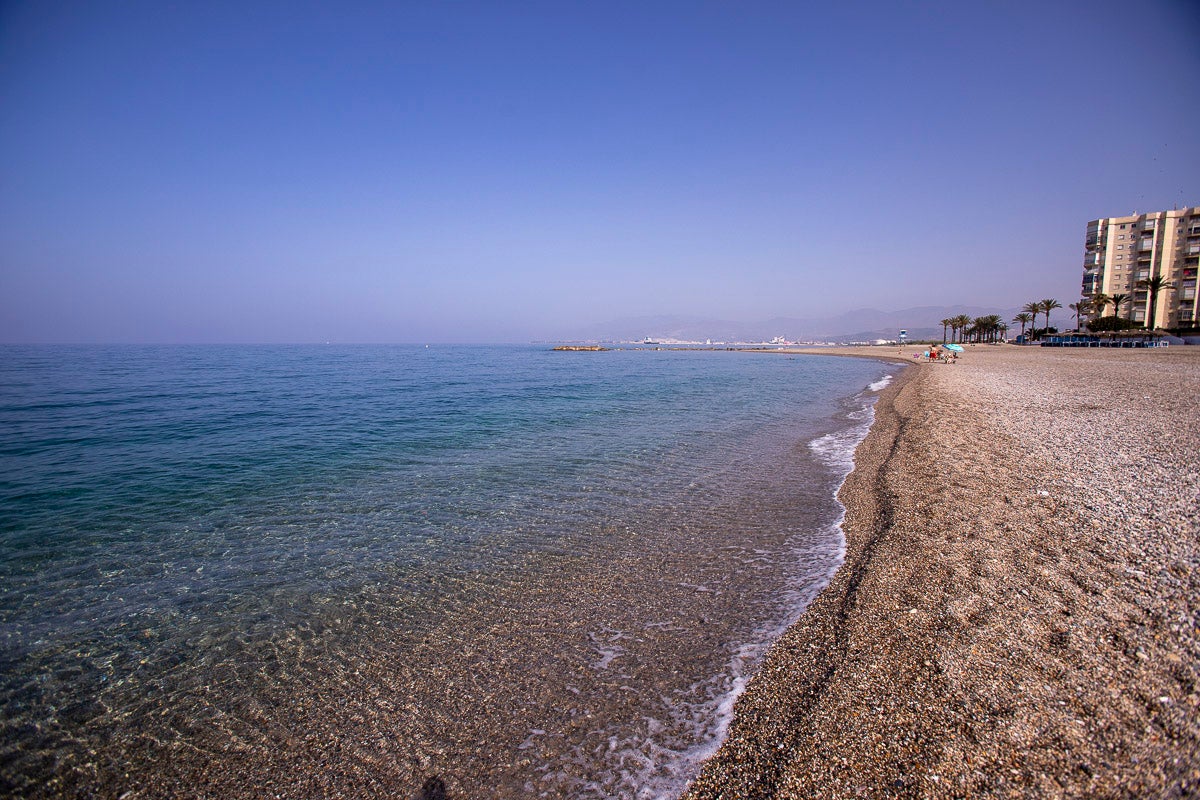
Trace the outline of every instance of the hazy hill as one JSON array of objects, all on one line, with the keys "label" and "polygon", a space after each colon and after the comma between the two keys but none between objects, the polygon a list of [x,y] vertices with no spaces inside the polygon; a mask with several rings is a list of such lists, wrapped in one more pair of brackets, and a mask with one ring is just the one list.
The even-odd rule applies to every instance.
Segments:
[{"label": "hazy hill", "polygon": [[766,341],[778,336],[794,341],[864,341],[880,338],[895,339],[902,328],[907,330],[910,339],[932,338],[941,339],[943,330],[939,320],[963,314],[972,317],[995,314],[1008,321],[1020,310],[965,306],[926,306],[893,311],[882,311],[875,309],[857,309],[834,316],[819,318],[778,317],[758,322],[746,322],[687,316],[657,316],[627,317],[579,329],[572,338],[599,341],[639,341],[643,339],[728,342],[735,341]]}]

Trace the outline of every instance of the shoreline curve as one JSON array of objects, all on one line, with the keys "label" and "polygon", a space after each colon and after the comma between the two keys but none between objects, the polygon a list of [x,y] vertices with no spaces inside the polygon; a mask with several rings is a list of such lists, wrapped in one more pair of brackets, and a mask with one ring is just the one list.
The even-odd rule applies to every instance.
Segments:
[{"label": "shoreline curve", "polygon": [[[1197,641],[1200,437],[1195,421],[1195,397],[1200,396],[1200,348],[1108,353],[983,346],[969,349],[958,365],[918,364],[875,348],[827,348],[803,353],[875,358],[910,363],[879,396],[872,428],[856,452],[856,464],[841,490],[847,551],[845,563],[800,619],[772,647],[737,703],[727,738],[683,795],[684,800],[834,797],[1184,797],[1200,790],[1200,648]],[[1155,398],[1154,414],[1129,413],[1149,396]],[[1096,435],[1120,424],[1124,440]]]}]

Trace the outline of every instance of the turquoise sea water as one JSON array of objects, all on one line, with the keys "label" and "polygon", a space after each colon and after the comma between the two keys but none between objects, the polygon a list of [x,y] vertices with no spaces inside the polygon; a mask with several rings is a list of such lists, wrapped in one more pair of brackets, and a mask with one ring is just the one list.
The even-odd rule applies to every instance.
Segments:
[{"label": "turquoise sea water", "polygon": [[[539,347],[296,346],[8,347],[0,350],[0,790],[13,795],[222,796],[234,785],[251,797],[270,784],[283,796],[406,796],[425,774],[444,774],[457,796],[661,796],[675,792],[720,733],[728,703],[766,639],[792,618],[840,560],[836,490],[868,421],[873,390],[895,367],[871,361],[749,353],[629,351],[566,354]],[[517,686],[540,657],[544,673],[518,708],[498,708],[494,686]],[[227,765],[237,780],[213,774],[217,762]]]}]

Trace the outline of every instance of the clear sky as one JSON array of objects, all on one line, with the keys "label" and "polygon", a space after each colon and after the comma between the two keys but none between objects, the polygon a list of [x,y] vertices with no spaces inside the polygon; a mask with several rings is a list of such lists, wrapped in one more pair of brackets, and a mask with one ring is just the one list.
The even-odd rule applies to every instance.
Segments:
[{"label": "clear sky", "polygon": [[953,303],[1008,308],[1046,297],[1078,299],[1085,224],[1092,218],[1200,204],[1200,11],[1194,2],[969,2],[434,2],[0,1],[0,342],[107,342],[518,341],[568,336],[577,326],[640,314],[691,314],[743,320]]}]

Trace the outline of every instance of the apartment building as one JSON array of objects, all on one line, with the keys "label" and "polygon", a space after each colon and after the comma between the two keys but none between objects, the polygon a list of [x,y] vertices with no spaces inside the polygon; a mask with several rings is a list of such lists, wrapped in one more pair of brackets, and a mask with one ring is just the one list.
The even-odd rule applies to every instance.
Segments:
[{"label": "apartment building", "polygon": [[[1150,292],[1137,286],[1139,281],[1161,275],[1169,286],[1158,293],[1154,317],[1156,327],[1162,328],[1195,325],[1200,318],[1197,306],[1197,272],[1200,265],[1200,206],[1173,210],[1095,220],[1087,223],[1082,289],[1084,298],[1100,292],[1107,295],[1126,294],[1129,298],[1118,311],[1121,316],[1143,323],[1149,318]],[[1105,313],[1112,314],[1111,305]]]}]

